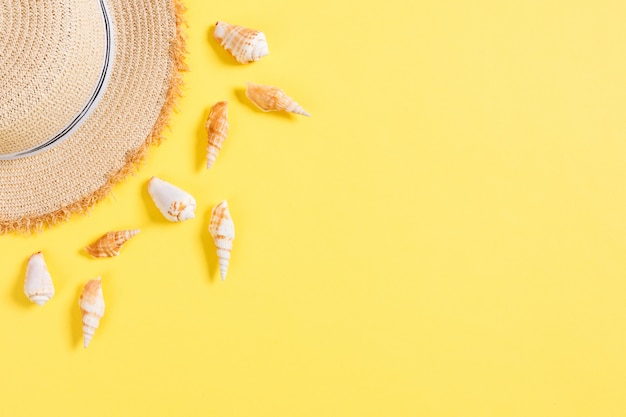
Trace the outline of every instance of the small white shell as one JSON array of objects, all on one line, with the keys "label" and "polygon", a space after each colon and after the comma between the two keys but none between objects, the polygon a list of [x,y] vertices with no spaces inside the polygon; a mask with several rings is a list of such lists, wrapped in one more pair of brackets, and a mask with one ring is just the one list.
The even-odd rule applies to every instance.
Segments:
[{"label": "small white shell", "polygon": [[220,269],[221,279],[225,280],[227,273],[231,253],[233,245],[233,241],[235,236],[234,225],[226,200],[225,200],[213,208],[211,215],[209,227],[209,231],[213,239],[217,249],[217,253]]},{"label": "small white shell", "polygon": [[292,98],[285,93],[284,90],[274,86],[257,84],[250,82],[246,82],[246,95],[257,107],[266,112],[273,111],[284,111],[302,115],[309,117],[311,115],[305,110]]},{"label": "small white shell", "polygon": [[41,252],[37,252],[30,257],[27,267],[24,285],[24,292],[31,302],[35,303],[41,306],[51,299],[54,295],[55,291],[53,283],[44,260],[43,254]]},{"label": "small white shell", "polygon": [[176,222],[194,218],[196,206],[196,201],[190,194],[171,184],[156,177],[152,177],[148,186],[148,191],[155,204],[166,219],[172,222]]},{"label": "small white shell", "polygon": [[207,169],[210,169],[213,165],[222,146],[227,136],[229,127],[228,116],[228,105],[226,100],[217,103],[211,107],[210,112],[205,124],[208,139],[207,154]]},{"label": "small white shell", "polygon": [[79,306],[81,311],[83,327],[84,347],[87,348],[94,335],[96,330],[99,326],[100,319],[103,317],[105,309],[105,305],[103,296],[101,278],[98,277],[87,282],[84,286],[79,299]]},{"label": "small white shell", "polygon": [[96,258],[100,258],[118,256],[123,245],[129,240],[140,232],[140,229],[135,229],[129,230],[114,231],[106,233],[97,240],[85,248],[86,252]]},{"label": "small white shell", "polygon": [[213,35],[218,42],[237,59],[237,61],[243,64],[256,61],[269,54],[268,45],[264,33],[256,30],[234,25],[224,22],[217,22]]}]

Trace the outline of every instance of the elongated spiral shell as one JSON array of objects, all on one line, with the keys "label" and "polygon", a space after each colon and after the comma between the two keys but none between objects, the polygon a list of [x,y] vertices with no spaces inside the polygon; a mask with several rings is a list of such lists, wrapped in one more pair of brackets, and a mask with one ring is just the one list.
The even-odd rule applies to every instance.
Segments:
[{"label": "elongated spiral shell", "polygon": [[155,204],[166,219],[172,222],[176,222],[194,218],[195,214],[196,204],[195,198],[185,191],[157,177],[152,177],[148,185],[148,191]]},{"label": "elongated spiral shell", "polygon": [[307,116],[311,115],[306,111],[294,100],[290,97],[281,89],[275,86],[263,85],[247,82],[246,95],[257,107],[266,112],[273,111],[284,111]]},{"label": "elongated spiral shell", "polygon": [[209,231],[214,241],[216,247],[222,281],[225,280],[230,260],[234,237],[235,237],[234,225],[229,210],[227,202],[225,200],[213,208],[211,215],[209,227]]},{"label": "elongated spiral shell", "polygon": [[84,347],[87,348],[94,335],[96,330],[99,326],[100,321],[104,314],[105,309],[105,305],[103,296],[101,278],[99,277],[88,281],[84,286],[79,299],[79,305],[82,315]]},{"label": "elongated spiral shell", "polygon": [[208,136],[207,157],[207,169],[210,169],[213,165],[220,150],[227,136],[229,127],[227,109],[227,101],[220,101],[211,107],[209,115],[205,124],[205,128]]},{"label": "elongated spiral shell", "polygon": [[243,64],[256,61],[269,54],[268,45],[264,33],[256,30],[234,25],[224,22],[217,22],[213,35],[216,40],[228,51],[235,57],[237,61]]},{"label": "elongated spiral shell", "polygon": [[55,291],[51,276],[47,268],[42,252],[37,252],[30,257],[28,262],[24,284],[24,292],[31,302],[35,303],[41,306],[51,299],[54,295]]},{"label": "elongated spiral shell", "polygon": [[139,228],[133,230],[113,231],[107,233],[85,248],[88,253],[94,257],[98,258],[118,256],[123,245],[129,240],[140,232]]}]

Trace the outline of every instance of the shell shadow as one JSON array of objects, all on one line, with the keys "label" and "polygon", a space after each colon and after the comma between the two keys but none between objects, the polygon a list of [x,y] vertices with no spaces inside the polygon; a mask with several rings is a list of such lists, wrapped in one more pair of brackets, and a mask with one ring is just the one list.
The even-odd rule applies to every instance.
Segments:
[{"label": "shell shadow", "polygon": [[85,247],[96,241],[101,235],[99,236],[93,237],[93,239],[87,243],[83,244],[85,245],[83,246],[78,249],[77,250],[77,254],[82,258],[92,260],[97,259],[92,256],[86,251]]},{"label": "shell shadow", "polygon": [[146,182],[144,187],[142,187],[142,197],[145,203],[146,210],[151,222],[162,223],[170,223],[162,214],[156,206],[150,195],[148,191],[148,184],[150,180],[149,178]]},{"label": "shell shadow", "polygon": [[[69,318],[71,329],[72,339],[71,337],[72,343],[71,347],[76,348],[82,346],[83,333],[82,332],[82,316],[77,301],[76,303],[72,303],[69,312]],[[79,300],[82,290],[82,285],[77,286],[76,295],[74,300]]]},{"label": "shell shadow", "polygon": [[210,282],[213,283],[217,280],[218,270],[219,269],[215,267],[218,265],[217,251],[212,238],[208,230],[212,209],[211,205],[211,209],[207,211],[204,218],[203,225],[200,238],[202,242],[204,250],[205,255],[205,259],[207,263],[207,269]]},{"label": "shell shadow", "polygon": [[24,280],[26,268],[28,264],[29,258],[22,262],[22,266],[19,270],[23,274],[15,279],[15,283],[12,294],[12,297],[15,302],[22,307],[27,308],[32,304],[26,296],[24,292]]},{"label": "shell shadow", "polygon": [[282,111],[278,111],[266,112],[262,110],[253,103],[246,95],[246,88],[237,88],[233,91],[238,100],[256,113],[270,115],[269,117],[275,117],[282,118],[288,120],[295,120],[295,117],[291,113]]},{"label": "shell shadow", "polygon": [[221,63],[225,65],[234,66],[239,66],[243,65],[236,60],[226,49],[221,46],[217,40],[213,37],[213,33],[215,29],[216,25],[214,24],[209,27],[207,34],[207,37],[211,46]]}]

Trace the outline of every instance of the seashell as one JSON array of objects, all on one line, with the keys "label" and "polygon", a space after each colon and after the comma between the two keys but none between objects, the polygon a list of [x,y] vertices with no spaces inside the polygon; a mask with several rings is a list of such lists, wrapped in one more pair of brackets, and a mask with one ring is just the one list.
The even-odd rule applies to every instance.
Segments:
[{"label": "seashell", "polygon": [[229,211],[227,202],[225,200],[213,208],[208,229],[213,239],[216,246],[220,269],[221,278],[225,281],[230,258],[230,254],[232,250],[233,240],[235,236],[234,225]]},{"label": "seashell", "polygon": [[37,252],[30,257],[28,262],[24,284],[24,292],[31,302],[35,303],[41,306],[51,299],[55,293],[53,282],[46,266],[42,252]]},{"label": "seashell", "polygon": [[148,186],[148,191],[154,202],[157,207],[166,219],[173,222],[182,221],[189,219],[194,218],[196,206],[196,201],[190,194],[171,184],[156,177],[152,177]]},{"label": "seashell", "polygon": [[88,253],[94,257],[98,258],[118,256],[121,248],[125,243],[140,232],[139,228],[133,230],[113,231],[107,233],[85,248]]},{"label": "seashell", "polygon": [[227,111],[227,101],[220,101],[210,108],[210,112],[205,125],[208,137],[207,156],[207,169],[210,169],[213,165],[227,135],[229,126]]},{"label": "seashell", "polygon": [[90,280],[84,285],[79,301],[79,306],[81,310],[83,327],[84,346],[86,349],[99,326],[100,319],[104,316],[105,305],[102,290],[101,278],[97,276],[97,278]]},{"label": "seashell", "polygon": [[277,87],[257,84],[247,82],[246,96],[263,111],[285,111],[306,116],[311,116],[304,109],[281,89]]},{"label": "seashell", "polygon": [[228,51],[235,57],[237,61],[243,64],[256,61],[269,54],[268,45],[264,33],[256,30],[234,25],[224,22],[218,21],[213,34],[214,38]]}]

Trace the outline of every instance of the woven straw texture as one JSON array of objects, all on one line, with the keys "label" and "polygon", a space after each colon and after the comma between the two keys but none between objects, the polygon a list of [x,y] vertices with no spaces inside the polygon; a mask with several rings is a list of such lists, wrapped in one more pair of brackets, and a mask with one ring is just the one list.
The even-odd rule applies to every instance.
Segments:
[{"label": "woven straw texture", "polygon": [[[0,153],[6,154],[25,150],[38,145],[66,126],[80,110],[93,90],[100,75],[104,54],[104,27],[98,2],[93,1],[77,4],[80,0],[67,1],[59,0],[33,2],[13,1],[1,6],[4,25],[0,25],[0,89],[5,94],[0,102]],[[47,20],[46,15],[55,17]],[[7,14],[9,4],[12,8]]]},{"label": "woven straw texture", "polygon": [[[13,160],[0,160],[0,233],[39,230],[87,210],[107,195],[113,185],[133,172],[151,144],[158,144],[180,91],[185,51],[182,16],[184,9],[180,0],[105,0],[113,23],[114,57],[110,79],[101,100],[86,121],[64,141],[48,150],[35,155]],[[0,100],[0,153],[8,153],[26,149],[41,143],[60,129],[79,112],[101,74],[104,43],[102,16],[98,2],[93,0],[9,0],[0,4]]]}]

